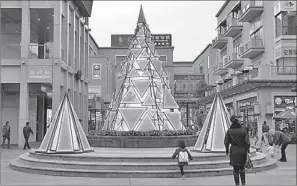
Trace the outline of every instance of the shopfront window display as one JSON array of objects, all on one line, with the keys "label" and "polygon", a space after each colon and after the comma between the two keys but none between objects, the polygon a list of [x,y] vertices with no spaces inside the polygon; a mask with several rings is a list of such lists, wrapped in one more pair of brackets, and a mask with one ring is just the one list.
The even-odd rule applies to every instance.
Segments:
[{"label": "shopfront window display", "polygon": [[256,137],[258,134],[258,119],[254,112],[254,105],[256,102],[256,98],[253,98],[249,99],[237,102],[238,111],[238,115],[241,121],[247,128],[249,132],[250,137]]},{"label": "shopfront window display", "polygon": [[[294,96],[275,96],[274,99],[274,114],[275,116],[282,112],[287,111],[297,112],[296,111],[296,97]],[[292,119],[275,119],[275,129],[283,132],[289,136],[289,137],[292,141],[292,143],[296,143],[296,120]]]}]

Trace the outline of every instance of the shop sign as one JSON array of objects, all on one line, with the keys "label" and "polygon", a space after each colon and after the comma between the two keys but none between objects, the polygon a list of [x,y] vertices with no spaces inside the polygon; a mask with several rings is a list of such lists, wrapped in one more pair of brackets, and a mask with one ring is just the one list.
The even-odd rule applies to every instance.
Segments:
[{"label": "shop sign", "polygon": [[278,105],[283,105],[281,104],[286,105],[290,105],[295,104],[296,98],[297,97],[293,98],[295,97],[276,97],[275,100],[275,104]]},{"label": "shop sign", "polygon": [[251,102],[241,102],[243,103],[239,103],[239,107],[242,108],[243,107],[252,106],[254,104]]},{"label": "shop sign", "polygon": [[275,50],[275,55],[276,59],[282,58],[285,57],[295,57],[297,56],[297,52],[296,48],[282,47]]},{"label": "shop sign", "polygon": [[47,66],[28,66],[28,82],[31,83],[51,83],[52,81],[52,68]]},{"label": "shop sign", "polygon": [[274,8],[274,15],[276,15],[281,12],[284,11],[296,11],[296,1],[290,1],[280,0],[276,2],[275,1]]},{"label": "shop sign", "polygon": [[96,112],[96,121],[102,121],[102,116],[101,112]]},{"label": "shop sign", "polygon": [[190,75],[190,80],[203,80],[204,79],[204,75]]},{"label": "shop sign", "polygon": [[92,64],[92,79],[101,79],[101,64]]},{"label": "shop sign", "polygon": [[174,96],[176,98],[188,98],[188,93],[175,93]]},{"label": "shop sign", "polygon": [[[130,43],[132,40],[134,35],[130,34],[121,34],[119,35],[111,35],[111,47],[121,47],[128,48]],[[170,34],[152,34],[152,40],[154,41],[156,46],[172,46],[172,35]]]},{"label": "shop sign", "polygon": [[174,80],[188,80],[188,75],[174,75]]}]

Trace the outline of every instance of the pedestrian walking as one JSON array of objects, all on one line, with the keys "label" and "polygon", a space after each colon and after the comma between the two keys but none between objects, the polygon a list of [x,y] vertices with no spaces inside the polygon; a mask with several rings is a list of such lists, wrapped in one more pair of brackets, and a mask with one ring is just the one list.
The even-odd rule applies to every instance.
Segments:
[{"label": "pedestrian walking", "polygon": [[245,177],[245,167],[244,167],[246,163],[248,154],[250,151],[250,146],[249,135],[248,135],[246,130],[242,127],[238,120],[237,116],[233,115],[230,118],[230,119],[232,123],[230,127],[226,133],[224,142],[226,150],[226,154],[229,155],[229,146],[231,143],[230,152],[230,165],[233,166],[233,173],[235,185],[239,185],[240,180],[239,179],[239,175],[240,177],[242,186],[243,184],[244,186],[246,182]]},{"label": "pedestrian walking", "polygon": [[179,147],[177,148],[172,156],[172,159],[175,159],[177,155],[178,157],[178,166],[179,166],[182,177],[182,179],[185,179],[184,166],[187,165],[188,165],[189,159],[192,160],[193,160],[193,158],[189,151],[188,150],[185,145],[185,142],[182,140],[180,140],[178,144]]},{"label": "pedestrian walking", "polygon": [[287,162],[286,153],[285,151],[290,141],[289,137],[284,134],[283,132],[279,131],[275,131],[274,129],[270,129],[269,132],[270,138],[269,136],[270,142],[269,141],[270,145],[272,142],[276,147],[276,149],[280,149],[278,148],[281,147],[281,158],[278,160],[281,162]]},{"label": "pedestrian walking", "polygon": [[23,128],[23,132],[25,140],[25,142],[23,150],[27,150],[26,149],[27,146],[29,150],[30,149],[29,142],[28,142],[30,135],[30,133],[34,134],[30,126],[29,127],[29,122],[26,122],[26,126]]},{"label": "pedestrian walking", "polygon": [[4,149],[6,138],[8,142],[7,145],[8,150],[10,147],[10,128],[9,121],[6,121],[6,123],[3,127],[3,131],[2,129],[3,134],[2,137],[3,135],[3,140],[1,145],[2,147],[2,149],[3,147]]},{"label": "pedestrian walking", "polygon": [[267,135],[270,129],[265,120],[262,125],[262,139],[261,140],[265,143],[263,144],[268,145],[268,140]]}]

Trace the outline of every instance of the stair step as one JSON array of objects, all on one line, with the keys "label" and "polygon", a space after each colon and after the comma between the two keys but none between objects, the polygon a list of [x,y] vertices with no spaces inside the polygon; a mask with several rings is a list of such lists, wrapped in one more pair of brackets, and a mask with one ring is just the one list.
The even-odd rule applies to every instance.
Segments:
[{"label": "stair step", "polygon": [[[100,170],[108,169],[117,170],[169,170],[176,169],[177,163],[176,159],[169,162],[114,162],[110,162],[106,161],[100,162],[89,162],[66,160],[62,160],[40,159],[34,158],[30,156],[27,153],[20,156],[20,160],[26,161],[23,163],[34,165],[42,165],[46,167],[62,167],[70,169],[74,169],[79,168],[83,169]],[[194,158],[194,161],[189,162],[188,168],[189,166],[193,169],[203,169],[220,168],[229,167],[229,160],[209,161],[196,161]],[[260,164],[266,161],[266,155],[259,153],[252,158],[254,165]]]},{"label": "stair step", "polygon": [[[174,152],[170,153],[165,151],[161,153],[157,151],[157,153],[148,153],[146,154],[140,151],[129,152],[121,151],[108,151],[106,150],[102,152],[98,150],[94,152],[82,154],[47,154],[37,153],[33,150],[29,151],[29,155],[33,158],[42,159],[47,159],[68,161],[73,161],[96,162],[171,162],[173,161],[171,157]],[[221,153],[201,153],[193,152],[192,154],[193,158],[197,161],[212,161],[229,160],[229,156],[225,154]],[[252,153],[252,157],[256,155],[256,153]]]},{"label": "stair step", "polygon": [[[15,159],[10,162],[10,165],[12,169],[24,172],[39,174],[51,175],[62,176],[88,177],[124,178],[132,177],[143,178],[149,178],[147,177],[156,178],[161,178],[180,177],[180,173],[176,165],[176,170],[107,170],[100,170],[78,169],[56,168],[25,164],[23,160],[19,159]],[[191,169],[187,165],[185,168],[185,172],[188,177],[211,176],[228,175],[232,174],[232,167],[230,166],[225,168],[205,169]],[[274,168],[276,165],[276,160],[272,159],[269,159],[265,162],[254,166],[255,171],[262,171]],[[249,169],[248,172],[252,172]]]}]

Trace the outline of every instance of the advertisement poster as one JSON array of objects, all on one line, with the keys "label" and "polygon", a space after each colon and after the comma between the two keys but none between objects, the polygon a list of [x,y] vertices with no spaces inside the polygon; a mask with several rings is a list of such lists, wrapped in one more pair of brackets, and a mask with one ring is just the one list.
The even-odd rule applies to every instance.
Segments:
[{"label": "advertisement poster", "polygon": [[93,64],[92,67],[92,79],[101,79],[101,64]]}]

